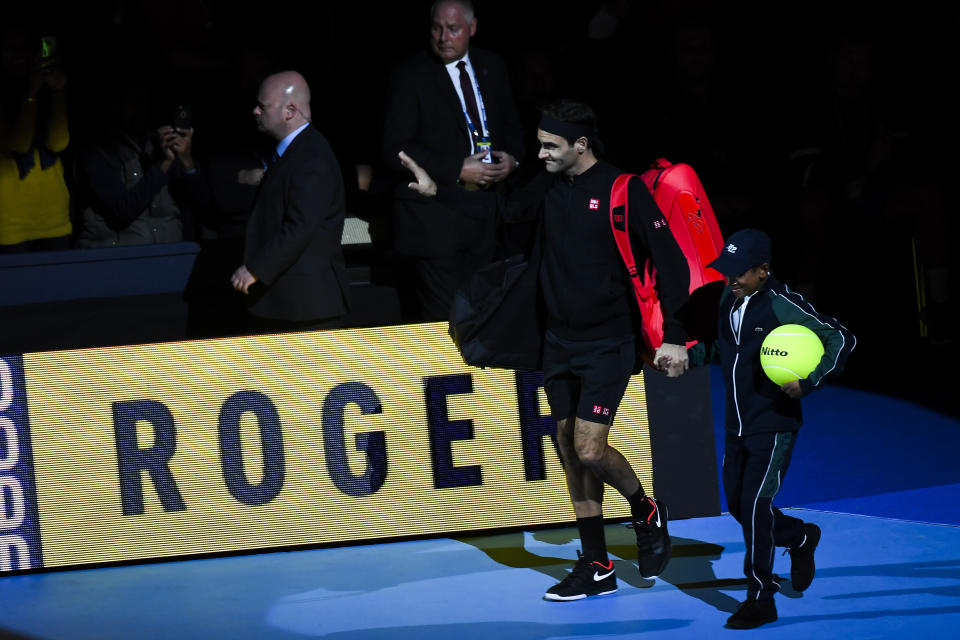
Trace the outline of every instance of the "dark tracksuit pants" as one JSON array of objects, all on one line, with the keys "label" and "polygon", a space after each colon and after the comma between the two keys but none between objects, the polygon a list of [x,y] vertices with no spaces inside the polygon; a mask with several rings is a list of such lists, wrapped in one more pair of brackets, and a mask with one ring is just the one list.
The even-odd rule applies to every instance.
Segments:
[{"label": "dark tracksuit pants", "polygon": [[803,541],[802,521],[784,514],[771,503],[779,491],[790,461],[797,433],[793,432],[752,434],[743,437],[727,433],[723,466],[723,483],[729,511],[742,526],[746,548],[744,570],[748,583],[748,599],[772,599],[780,585],[772,578],[775,547],[795,547]]}]

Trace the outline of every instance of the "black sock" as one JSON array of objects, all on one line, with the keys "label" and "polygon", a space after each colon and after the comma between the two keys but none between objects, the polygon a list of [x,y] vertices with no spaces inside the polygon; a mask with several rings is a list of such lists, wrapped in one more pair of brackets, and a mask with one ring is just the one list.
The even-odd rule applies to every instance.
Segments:
[{"label": "black sock", "polygon": [[633,518],[646,520],[652,512],[653,508],[650,501],[647,497],[641,484],[635,493],[627,498]]},{"label": "black sock", "polygon": [[582,548],[583,557],[590,561],[597,561],[604,564],[608,563],[608,558],[606,549],[604,524],[602,515],[593,517],[579,518],[576,520],[580,536]]}]

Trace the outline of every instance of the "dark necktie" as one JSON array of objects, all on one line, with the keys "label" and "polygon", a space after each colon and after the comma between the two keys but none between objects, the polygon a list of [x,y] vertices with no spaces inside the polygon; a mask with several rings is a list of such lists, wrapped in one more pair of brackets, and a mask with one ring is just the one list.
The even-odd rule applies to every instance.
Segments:
[{"label": "dark necktie", "polygon": [[268,170],[272,168],[276,163],[279,159],[279,156],[275,150],[267,159],[262,161],[264,170]]},{"label": "dark necktie", "polygon": [[478,136],[483,136],[482,124],[480,120],[474,88],[467,71],[465,62],[462,59],[457,65],[459,72],[459,79],[462,91],[467,108],[467,113],[473,125],[474,130]]}]

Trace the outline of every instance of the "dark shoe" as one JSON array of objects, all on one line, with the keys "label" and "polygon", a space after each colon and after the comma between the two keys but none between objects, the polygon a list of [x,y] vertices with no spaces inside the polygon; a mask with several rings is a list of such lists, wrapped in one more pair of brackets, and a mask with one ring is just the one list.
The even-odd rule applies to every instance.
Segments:
[{"label": "dark shoe", "polygon": [[587,561],[578,550],[578,560],[571,573],[560,582],[549,589],[544,595],[545,600],[561,601],[578,600],[590,596],[607,595],[617,591],[617,584],[612,560],[605,564],[595,561]]},{"label": "dark shoe", "polygon": [[814,554],[821,536],[821,530],[817,525],[810,523],[803,523],[803,529],[805,537],[800,546],[788,550],[791,556],[791,580],[794,591],[801,592],[806,590],[811,584],[815,574]]},{"label": "dark shoe", "polygon": [[670,559],[672,545],[667,528],[668,512],[665,506],[658,500],[646,498],[651,507],[651,513],[645,518],[633,518],[633,525],[636,536],[638,551],[638,567],[641,575],[645,578],[654,578],[660,575],[666,567]]},{"label": "dark shoe", "polygon": [[728,618],[725,627],[733,629],[751,629],[777,620],[777,611],[773,600],[759,600],[749,599],[740,604],[736,612]]}]

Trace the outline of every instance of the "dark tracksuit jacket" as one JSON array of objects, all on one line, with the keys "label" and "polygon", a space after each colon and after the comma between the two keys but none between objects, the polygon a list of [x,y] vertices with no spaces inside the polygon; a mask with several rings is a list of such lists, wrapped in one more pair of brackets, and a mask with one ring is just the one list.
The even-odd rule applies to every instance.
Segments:
[{"label": "dark tracksuit jacket", "polygon": [[823,385],[824,380],[840,372],[856,343],[855,337],[835,319],[820,313],[800,295],[770,276],[762,289],[755,293],[747,304],[739,332],[733,333],[732,316],[736,299],[727,287],[721,295],[717,344],[726,388],[726,414],[725,425],[727,433],[739,436],[768,432],[795,432],[801,427],[801,401],[792,399],[765,375],[760,363],[760,350],[765,337],[776,327],[786,324],[800,324],[814,331],[824,344],[824,354],[819,364],[807,378],[800,381],[804,396]]},{"label": "dark tracksuit jacket", "polygon": [[724,488],[730,512],[742,525],[746,544],[745,571],[748,581],[748,598],[769,599],[780,589],[772,574],[774,546],[795,547],[803,542],[802,521],[784,514],[772,504],[788,467],[796,435],[802,424],[801,401],[792,399],[764,374],[760,361],[761,344],[771,330],[783,324],[800,324],[814,331],[824,344],[824,354],[814,371],[799,383],[804,395],[821,387],[824,381],[839,373],[856,344],[856,338],[835,319],[820,313],[799,294],[769,275],[763,287],[746,301],[738,331],[734,329],[733,317],[737,300],[726,286],[720,299],[717,346],[726,390],[726,442],[723,469]]}]

